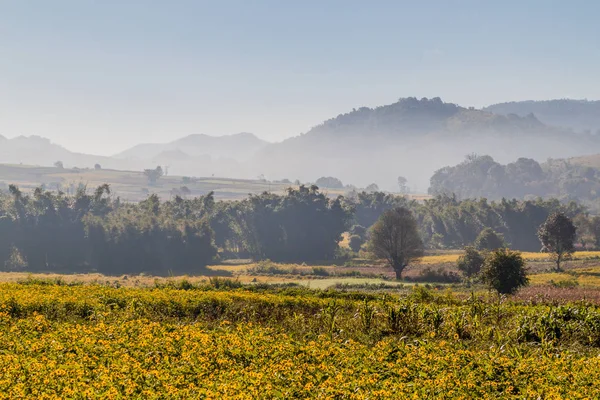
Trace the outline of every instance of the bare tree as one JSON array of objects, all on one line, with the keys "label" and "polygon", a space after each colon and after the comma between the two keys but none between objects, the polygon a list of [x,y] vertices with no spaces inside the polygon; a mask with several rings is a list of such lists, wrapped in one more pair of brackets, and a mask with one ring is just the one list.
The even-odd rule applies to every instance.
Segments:
[{"label": "bare tree", "polygon": [[396,279],[400,279],[403,271],[409,263],[417,261],[423,254],[423,242],[420,236],[415,218],[407,208],[401,207],[397,207],[383,213],[375,224],[373,225],[371,233],[370,247],[375,256],[386,259],[389,264],[394,270],[396,274]]}]

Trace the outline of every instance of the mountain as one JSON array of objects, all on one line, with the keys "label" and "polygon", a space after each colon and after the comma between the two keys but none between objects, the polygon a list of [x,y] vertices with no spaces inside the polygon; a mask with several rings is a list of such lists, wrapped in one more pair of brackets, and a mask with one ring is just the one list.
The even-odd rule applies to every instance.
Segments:
[{"label": "mountain", "polygon": [[407,177],[411,188],[423,192],[427,190],[429,179],[437,169],[460,162],[469,153],[488,154],[503,163],[522,157],[544,160],[549,157],[560,158],[590,153],[591,148],[600,152],[600,138],[546,125],[530,113],[524,116],[495,114],[488,111],[461,107],[438,98],[428,99],[404,98],[393,104],[372,108],[363,107],[324,122],[303,135],[270,145],[259,151],[251,164],[255,172],[263,174],[270,179],[297,179],[314,182],[320,176],[333,176],[345,182],[363,187],[373,182],[388,190],[396,189],[397,176]]},{"label": "mountain", "polygon": [[240,165],[240,161],[251,156],[267,143],[248,133],[219,137],[203,135],[191,135],[167,144],[141,144],[116,156],[108,157],[73,152],[40,136],[20,136],[12,139],[0,138],[0,163],[51,166],[57,161],[61,161],[65,167],[93,168],[97,164],[106,169],[131,170],[140,170],[160,165],[168,168],[171,175],[208,176],[212,175],[245,178],[255,178],[254,173],[250,174]]},{"label": "mountain", "polygon": [[38,136],[19,136],[11,139],[4,138],[0,139],[1,144],[0,149],[0,163],[9,164],[20,164],[46,166],[52,166],[55,162],[60,161],[67,167],[92,168],[97,162],[106,168],[123,169],[128,169],[131,165],[121,160],[116,160],[106,157],[72,152],[61,146],[51,142],[49,139]]},{"label": "mountain", "polygon": [[567,99],[556,99],[558,100],[535,101],[524,101],[503,103],[497,104],[484,108],[485,111],[503,115],[513,114],[523,116],[530,114],[534,114],[538,119],[546,124],[571,128],[576,131],[590,131],[593,133],[600,134],[600,101],[577,100]]},{"label": "mountain", "polygon": [[182,153],[192,157],[197,157],[226,158],[238,161],[243,161],[249,159],[254,153],[269,144],[250,133],[240,133],[236,134],[223,136],[212,136],[201,134],[190,135],[185,137],[168,143],[160,144],[150,143],[137,145],[114,156],[120,159],[147,160],[155,158],[160,155],[163,160],[170,152],[175,156],[171,160],[176,163],[181,160],[177,157]]}]

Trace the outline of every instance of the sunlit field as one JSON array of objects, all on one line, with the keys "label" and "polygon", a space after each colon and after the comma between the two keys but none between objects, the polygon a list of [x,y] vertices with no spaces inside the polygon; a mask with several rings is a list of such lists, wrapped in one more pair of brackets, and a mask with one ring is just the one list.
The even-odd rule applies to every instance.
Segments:
[{"label": "sunlit field", "polygon": [[33,279],[23,284],[0,284],[0,331],[4,348],[0,356],[0,398],[69,398],[73,397],[134,398],[357,398],[594,398],[600,389],[600,361],[597,356],[600,343],[600,310],[584,303],[556,307],[544,304],[532,305],[506,299],[499,305],[494,296],[480,295],[458,299],[449,292],[436,293],[418,286],[401,296],[337,291],[315,291],[297,288],[241,287],[230,281],[202,285],[180,280],[147,288],[117,288],[94,284],[71,286]]},{"label": "sunlit field", "polygon": [[[420,263],[425,264],[455,263],[462,253],[457,251],[450,254],[438,255],[430,255],[423,257]],[[589,260],[600,259],[600,251],[584,251],[582,252],[574,252],[571,258],[573,260]],[[529,261],[548,260],[550,254],[537,252],[522,252],[522,257]]]}]

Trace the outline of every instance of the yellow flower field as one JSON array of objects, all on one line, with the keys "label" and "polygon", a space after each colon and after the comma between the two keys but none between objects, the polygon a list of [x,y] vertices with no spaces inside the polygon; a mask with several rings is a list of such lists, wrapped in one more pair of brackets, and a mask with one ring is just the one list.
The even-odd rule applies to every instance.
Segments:
[{"label": "yellow flower field", "polygon": [[[0,398],[60,399],[65,398],[211,399],[302,398],[339,399],[468,398],[571,399],[596,398],[600,388],[600,360],[596,346],[574,331],[559,338],[553,331],[540,332],[553,307],[506,304],[497,314],[496,305],[475,298],[463,302],[446,297],[437,299],[416,291],[410,298],[375,298],[341,293],[323,297],[322,292],[284,291],[215,290],[208,287],[139,289],[78,286],[0,284]],[[574,312],[585,313],[585,320],[600,319],[594,307],[562,308],[556,318]],[[401,318],[395,326],[390,318]],[[497,318],[505,319],[498,329]]]}]

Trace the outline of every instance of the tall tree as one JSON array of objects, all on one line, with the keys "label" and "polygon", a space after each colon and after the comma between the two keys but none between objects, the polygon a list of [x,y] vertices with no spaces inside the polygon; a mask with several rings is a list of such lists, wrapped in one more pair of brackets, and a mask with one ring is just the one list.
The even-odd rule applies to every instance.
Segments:
[{"label": "tall tree", "polygon": [[408,181],[405,177],[401,176],[400,175],[397,179],[397,183],[399,188],[399,193],[404,194],[408,194],[410,190],[409,191],[408,184],[407,186]]},{"label": "tall tree", "polygon": [[400,279],[403,271],[410,263],[418,260],[423,254],[423,242],[419,233],[416,220],[410,211],[406,208],[402,207],[398,207],[383,213],[379,219],[372,227],[370,245],[372,252],[378,257],[385,259],[394,270],[396,274],[396,279]]},{"label": "tall tree", "polygon": [[149,184],[153,185],[157,183],[157,182],[164,174],[163,170],[161,166],[158,166],[154,169],[146,169],[144,170],[144,174],[148,180]]},{"label": "tall tree", "polygon": [[550,253],[556,265],[555,271],[561,271],[561,262],[570,257],[574,250],[574,246],[577,230],[570,218],[561,212],[557,212],[550,215],[544,223],[539,227],[538,236],[542,244],[544,250]]}]

